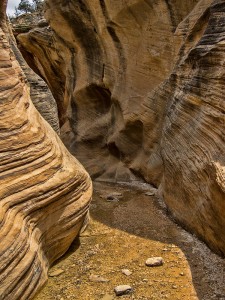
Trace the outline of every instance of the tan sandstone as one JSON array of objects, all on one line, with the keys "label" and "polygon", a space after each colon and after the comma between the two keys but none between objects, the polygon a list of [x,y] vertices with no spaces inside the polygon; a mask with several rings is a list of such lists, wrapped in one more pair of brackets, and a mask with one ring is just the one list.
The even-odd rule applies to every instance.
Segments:
[{"label": "tan sandstone", "polygon": [[9,44],[7,28],[5,20],[6,1],[0,1],[0,8],[0,184],[0,300],[30,300],[46,281],[48,269],[56,259],[63,255],[79,232],[85,220],[89,206],[92,190],[90,178],[80,164],[65,148],[57,135],[46,121],[42,118],[33,105],[30,98],[30,90],[26,82],[26,78],[14,56]]},{"label": "tan sandstone", "polygon": [[29,64],[39,72],[48,84],[57,102],[63,139],[70,151],[78,157],[93,177],[99,180],[122,181],[130,181],[140,177],[158,187],[173,217],[203,239],[218,253],[225,255],[225,233],[223,229],[225,224],[225,178],[225,144],[224,140],[225,124],[224,114],[225,106],[223,91],[224,83],[224,1],[216,0],[187,1],[145,0],[122,1],[116,0],[92,0],[67,2],[60,0],[47,0],[45,16],[50,26],[35,29],[26,34],[19,35],[18,40],[25,57],[29,57]]}]

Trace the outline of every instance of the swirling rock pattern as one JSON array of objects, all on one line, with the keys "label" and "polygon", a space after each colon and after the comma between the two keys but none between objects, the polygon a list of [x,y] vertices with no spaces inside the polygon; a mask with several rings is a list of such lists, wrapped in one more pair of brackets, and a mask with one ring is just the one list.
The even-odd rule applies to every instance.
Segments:
[{"label": "swirling rock pattern", "polygon": [[40,115],[34,107],[30,99],[29,89],[26,83],[26,79],[10,48],[5,32],[7,30],[4,20],[5,15],[6,1],[1,1],[0,6],[0,145],[0,260],[0,300],[30,300],[47,279],[47,273],[49,266],[67,250],[73,240],[77,235],[85,219],[88,209],[92,191],[90,178],[77,160],[68,153],[57,135],[45,120]]},{"label": "swirling rock pattern", "polygon": [[30,88],[30,93],[31,99],[34,105],[39,112],[42,116],[52,127],[59,135],[60,133],[58,113],[58,110],[56,102],[50,90],[44,80],[33,71],[28,65],[20,52],[18,48],[15,40],[11,31],[9,30],[8,38],[10,42],[11,49],[13,50],[14,54],[22,69],[23,70]]},{"label": "swirling rock pattern", "polygon": [[46,17],[50,26],[35,29],[26,34],[19,34],[18,39],[21,50],[31,66],[37,70],[46,81],[50,87],[58,105],[63,140],[71,151],[82,161],[91,175],[103,180],[131,180],[136,178],[130,170],[148,180],[150,176],[155,185],[159,183],[162,171],[162,162],[159,152],[159,137],[161,129],[164,103],[152,103],[146,99],[147,93],[157,87],[171,72],[181,38],[174,37],[174,31],[177,25],[192,8],[197,1],[176,1],[171,4],[167,1],[103,1],[73,1],[67,2],[59,1],[46,1]]},{"label": "swirling rock pattern", "polygon": [[[180,59],[169,80],[169,94],[170,100],[164,124],[161,144],[162,154],[164,164],[163,187],[164,198],[175,218],[206,240],[214,250],[223,255],[225,254],[225,233],[223,229],[225,224],[225,113],[224,82],[225,77],[223,67],[223,62],[225,58],[224,43],[225,5],[224,1],[215,1],[209,6],[202,5],[208,1],[203,1],[184,22],[190,26],[185,38],[185,42],[180,51]],[[177,30],[177,34],[184,34],[185,24],[181,24]],[[196,15],[198,18],[196,23]]]},{"label": "swirling rock pattern", "polygon": [[223,87],[224,75],[224,1],[214,0],[189,1],[143,0],[122,1],[112,0],[81,0],[77,1],[50,0],[46,2],[46,17],[50,27],[36,29],[27,34],[17,36],[21,46],[30,63],[47,81],[58,104],[64,140],[71,151],[76,154],[85,165],[93,177],[103,180],[131,180],[135,178],[134,174],[159,187],[170,210],[175,218],[206,241],[218,253],[225,255],[225,236],[223,228],[225,224],[224,209],[225,190],[224,167],[225,148],[224,137],[225,128]]},{"label": "swirling rock pattern", "polygon": [[14,38],[15,31],[12,30],[12,25],[7,18],[7,38],[13,51],[17,61],[18,61],[27,79],[27,83],[29,84],[30,89],[30,93],[31,99],[36,108],[47,122],[48,122],[57,133],[60,134],[59,121],[58,114],[58,110],[56,102],[50,90],[44,80],[39,76],[29,67],[18,48],[15,37]]}]

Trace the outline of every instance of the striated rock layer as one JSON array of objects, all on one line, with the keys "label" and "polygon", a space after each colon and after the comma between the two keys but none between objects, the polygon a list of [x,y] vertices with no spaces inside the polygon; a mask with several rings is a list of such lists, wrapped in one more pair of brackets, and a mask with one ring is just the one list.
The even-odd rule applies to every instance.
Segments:
[{"label": "striated rock layer", "polygon": [[155,89],[171,72],[181,38],[174,37],[174,31],[179,22],[190,12],[197,0],[179,1],[151,1],[136,0],[128,1],[59,1],[46,1],[46,17],[50,25],[43,28],[37,28],[26,34],[21,34],[17,37],[20,45],[21,50],[29,64],[45,79],[52,91],[58,105],[63,140],[71,151],[82,161],[91,175],[103,180],[129,180],[136,179],[132,172],[149,180],[149,175],[154,184],[159,184],[162,171],[162,162],[159,152],[159,142],[165,103],[158,103],[150,101],[146,98],[148,92]]},{"label": "striated rock layer", "polygon": [[85,165],[93,177],[102,180],[132,180],[139,176],[159,187],[167,205],[175,218],[206,241],[218,253],[225,255],[225,233],[223,229],[225,222],[224,208],[225,192],[225,144],[224,140],[225,124],[224,114],[225,104],[223,93],[224,67],[225,6],[224,1],[216,0],[187,1],[143,0],[120,1],[114,0],[83,0],[77,1],[47,0],[45,15],[50,26],[39,28],[18,36],[20,47],[29,63],[48,83],[58,104],[63,139],[72,153],[76,154]]},{"label": "striated rock layer", "polygon": [[[223,229],[225,225],[225,110],[224,84],[225,76],[224,69],[225,51],[225,1],[201,1],[193,12],[177,29],[177,34],[185,35],[185,40],[179,54],[179,59],[175,68],[164,91],[163,96],[165,100],[169,98],[163,129],[161,144],[161,150],[164,166],[164,171],[162,183],[164,198],[175,218],[202,237],[218,253],[225,255],[225,233]],[[207,2],[213,3],[207,6]]]},{"label": "striated rock layer", "polygon": [[0,146],[0,281],[0,299],[9,300],[30,300],[47,279],[47,273],[49,266],[67,250],[73,240],[77,235],[85,220],[88,209],[92,191],[90,178],[77,160],[68,153],[57,135],[45,120],[40,115],[34,107],[30,99],[29,89],[22,71],[11,50],[5,33],[7,29],[4,19],[5,15],[6,1],[1,1],[0,6]]},{"label": "striated rock layer", "polygon": [[7,21],[7,26],[8,32],[7,37],[9,41],[11,48],[13,51],[17,61],[18,61],[27,79],[27,83],[29,84],[30,89],[30,93],[31,99],[36,108],[42,116],[52,127],[58,134],[60,133],[58,113],[58,110],[56,102],[52,94],[44,80],[33,71],[28,65],[19,50],[11,28],[11,24]]}]

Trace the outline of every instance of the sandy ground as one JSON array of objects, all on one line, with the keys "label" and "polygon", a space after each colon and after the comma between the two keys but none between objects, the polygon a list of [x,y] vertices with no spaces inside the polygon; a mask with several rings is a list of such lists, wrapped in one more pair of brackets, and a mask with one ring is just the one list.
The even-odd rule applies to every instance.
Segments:
[{"label": "sandy ground", "polygon": [[[157,300],[161,299],[178,300],[192,300],[196,299],[205,300],[217,299],[225,300],[225,261],[214,254],[202,243],[196,238],[178,226],[166,215],[166,211],[159,204],[157,197],[144,194],[151,189],[147,184],[125,185],[127,184],[116,185],[105,183],[95,183],[93,201],[91,205],[91,219],[89,227],[74,243],[66,255],[53,266],[49,272],[51,276],[46,286],[37,296],[34,300],[64,300],[68,299],[81,300],[111,300],[116,299]],[[133,294],[117,297],[114,292],[115,287],[122,284],[130,285],[133,289]],[[162,267],[148,267],[144,264],[148,257],[163,257],[164,263]],[[117,201],[107,201],[106,197],[114,192],[119,192],[124,196]],[[122,269],[128,269],[133,273],[129,276],[122,273]]]}]

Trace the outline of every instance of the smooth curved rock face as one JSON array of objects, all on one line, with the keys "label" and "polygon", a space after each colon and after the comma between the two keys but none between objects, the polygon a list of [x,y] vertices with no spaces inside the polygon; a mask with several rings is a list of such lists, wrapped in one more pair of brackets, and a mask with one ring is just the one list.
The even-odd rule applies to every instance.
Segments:
[{"label": "smooth curved rock face", "polygon": [[18,36],[20,48],[30,65],[42,75],[48,83],[58,104],[63,140],[71,151],[79,158],[93,177],[105,180],[120,180],[124,181],[136,179],[131,170],[137,175],[151,181],[155,184],[159,184],[162,173],[162,162],[159,151],[159,143],[165,104],[157,101],[151,102],[146,98],[147,94],[158,86],[171,72],[181,39],[174,36],[175,28],[179,23],[190,11],[197,1],[168,1],[147,1],[139,0],[126,2],[118,1],[74,1],[67,2],[59,1],[47,1],[45,14],[51,27],[39,28]]},{"label": "smooth curved rock face", "polygon": [[53,91],[57,91],[56,98],[60,112],[63,137],[70,150],[77,155],[94,177],[104,180],[132,180],[134,175],[141,176],[148,182],[158,185],[170,210],[176,219],[201,237],[218,253],[225,255],[225,233],[223,229],[225,224],[224,206],[225,192],[224,165],[225,149],[224,134],[225,130],[223,85],[224,77],[224,1],[203,0],[199,1],[128,1],[100,1],[94,0],[79,1],[47,0],[46,17],[52,29],[48,27],[35,30],[18,38],[31,63],[46,80]]},{"label": "smooth curved rock face", "polygon": [[40,115],[34,107],[31,101],[28,87],[23,73],[11,50],[4,31],[6,27],[3,20],[5,4],[1,2],[0,7],[0,120],[0,243],[0,300],[26,300],[31,299],[41,286],[46,282],[48,268],[56,259],[63,255],[79,232],[87,213],[92,191],[90,178],[76,159],[70,155],[50,126]]},{"label": "smooth curved rock face", "polygon": [[52,127],[59,135],[60,133],[58,111],[57,104],[50,90],[44,80],[33,71],[27,64],[25,60],[19,50],[17,46],[16,41],[10,29],[9,30],[8,39],[10,43],[11,48],[25,75],[30,88],[30,96],[33,103],[36,108],[42,116]]},{"label": "smooth curved rock face", "polygon": [[[225,1],[215,1],[209,6],[203,6],[208,1],[202,1],[202,5],[197,7],[189,17],[180,26],[177,30],[177,34],[183,34],[185,26],[189,25],[189,30],[185,38],[185,42],[180,51],[180,59],[169,80],[168,89],[165,95],[170,100],[164,124],[161,145],[164,167],[164,171],[162,188],[165,200],[175,218],[202,237],[218,253],[225,255],[225,233],[223,229],[225,225],[225,111],[224,84],[225,76],[223,63],[225,59],[224,37],[225,31]],[[196,23],[196,15],[198,18]]]}]

